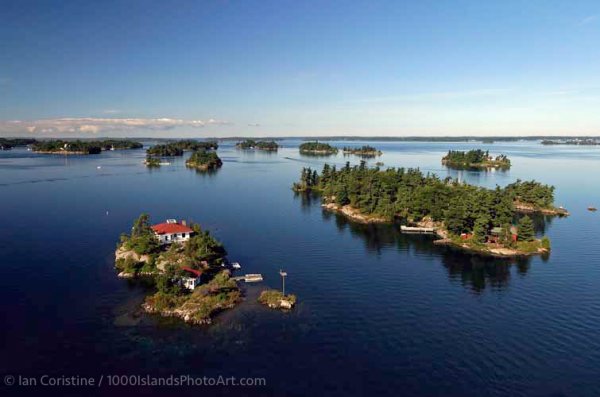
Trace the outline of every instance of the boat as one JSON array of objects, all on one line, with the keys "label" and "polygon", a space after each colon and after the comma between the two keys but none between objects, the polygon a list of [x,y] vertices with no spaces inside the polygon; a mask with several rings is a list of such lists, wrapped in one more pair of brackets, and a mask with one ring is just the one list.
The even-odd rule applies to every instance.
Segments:
[{"label": "boat", "polygon": [[241,265],[237,262],[232,262],[231,265],[232,268],[235,269],[241,269]]},{"label": "boat", "polygon": [[592,206],[588,207],[588,210],[592,212],[598,211],[597,210],[597,208]]}]

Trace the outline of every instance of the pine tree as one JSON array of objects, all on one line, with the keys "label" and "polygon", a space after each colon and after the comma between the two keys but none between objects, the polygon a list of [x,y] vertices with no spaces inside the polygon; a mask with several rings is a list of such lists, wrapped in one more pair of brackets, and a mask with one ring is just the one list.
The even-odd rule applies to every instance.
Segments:
[{"label": "pine tree", "polygon": [[527,216],[525,216],[519,220],[519,238],[524,241],[533,241],[535,236],[533,221]]},{"label": "pine tree", "polygon": [[486,239],[487,232],[488,220],[484,218],[477,218],[474,225],[473,232],[473,240],[478,243],[482,244],[485,243]]}]

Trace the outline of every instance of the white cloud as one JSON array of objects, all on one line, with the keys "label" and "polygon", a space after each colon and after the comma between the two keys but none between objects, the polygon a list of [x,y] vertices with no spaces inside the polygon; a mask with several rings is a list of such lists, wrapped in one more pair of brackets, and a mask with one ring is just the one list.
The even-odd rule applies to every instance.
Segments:
[{"label": "white cloud", "polygon": [[583,26],[594,22],[598,20],[600,16],[596,15],[591,15],[584,18],[579,22],[579,26]]},{"label": "white cloud", "polygon": [[248,127],[260,127],[260,124],[258,123],[251,123],[246,125],[248,125]]},{"label": "white cloud", "polygon": [[213,119],[203,120],[190,120],[166,118],[58,118],[54,119],[43,119],[27,121],[15,120],[0,121],[0,134],[16,134],[24,132],[28,132],[34,134],[61,134],[65,133],[80,134],[93,134],[126,131],[141,131],[145,130],[156,131],[164,131],[182,127],[197,128],[201,128],[210,125],[228,125],[232,123]]}]

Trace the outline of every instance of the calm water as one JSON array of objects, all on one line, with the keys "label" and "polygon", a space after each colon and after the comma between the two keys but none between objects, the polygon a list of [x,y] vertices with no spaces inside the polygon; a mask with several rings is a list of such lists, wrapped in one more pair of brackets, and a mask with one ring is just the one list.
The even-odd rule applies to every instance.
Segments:
[{"label": "calm water", "polygon": [[[514,167],[506,173],[447,172],[439,163],[447,149],[469,149],[484,145],[461,143],[369,143],[385,151],[380,160],[387,166],[415,167],[490,187],[525,178],[556,185],[556,202],[572,211],[568,219],[536,219],[554,243],[549,259],[536,258],[515,263],[473,257],[433,246],[427,237],[400,235],[394,226],[359,226],[321,210],[319,200],[295,196],[289,188],[303,166],[321,167],[327,161],[342,165],[346,160],[342,155],[328,159],[299,156],[296,141],[284,141],[279,153],[241,152],[226,144],[218,150],[225,166],[215,174],[204,175],[185,168],[182,158],[156,171],[142,166],[144,151],[108,152],[98,156],[57,157],[32,154],[22,149],[0,153],[0,230],[1,374],[28,375],[55,374],[77,375],[130,374],[265,377],[269,385],[261,388],[197,389],[138,389],[144,393],[281,395],[570,396],[600,396],[600,228],[598,214],[586,211],[588,205],[600,206],[600,147],[544,147],[531,141],[488,145],[491,152],[509,154]],[[136,313],[148,286],[116,278],[112,257],[118,237],[141,212],[148,212],[156,222],[169,218],[188,218],[212,230],[227,247],[230,259],[241,262],[244,273],[263,273],[263,286],[279,287],[278,269],[288,270],[287,289],[299,296],[300,305],[292,313],[279,313],[258,306],[253,302],[261,286],[248,287],[246,303],[220,316],[212,327],[199,328]],[[68,392],[107,395],[115,389],[69,390]],[[3,386],[2,392],[32,392]]]}]

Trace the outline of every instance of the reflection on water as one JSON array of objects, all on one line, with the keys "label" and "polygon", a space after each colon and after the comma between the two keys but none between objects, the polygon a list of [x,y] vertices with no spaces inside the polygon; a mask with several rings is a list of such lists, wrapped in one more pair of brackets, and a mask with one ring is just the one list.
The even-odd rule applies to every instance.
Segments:
[{"label": "reflection on water", "polygon": [[[461,284],[474,292],[479,293],[488,288],[501,291],[507,287],[511,276],[510,268],[513,264],[519,275],[523,276],[527,274],[531,264],[531,257],[507,258],[493,258],[465,252],[451,247],[433,245],[434,236],[401,233],[399,224],[368,224],[353,222],[343,215],[322,209],[322,220],[329,222],[333,222],[339,231],[349,231],[351,235],[362,238],[366,251],[375,254],[381,254],[384,249],[394,248],[409,255],[433,255],[441,258],[441,263],[446,269],[451,281],[460,280]],[[300,199],[302,210],[308,212],[321,205],[320,195],[313,193],[296,193],[296,198]],[[539,233],[543,233],[548,222],[553,218],[549,216],[536,215],[531,218],[535,220],[536,229]],[[542,259],[548,260],[548,255]]]}]

